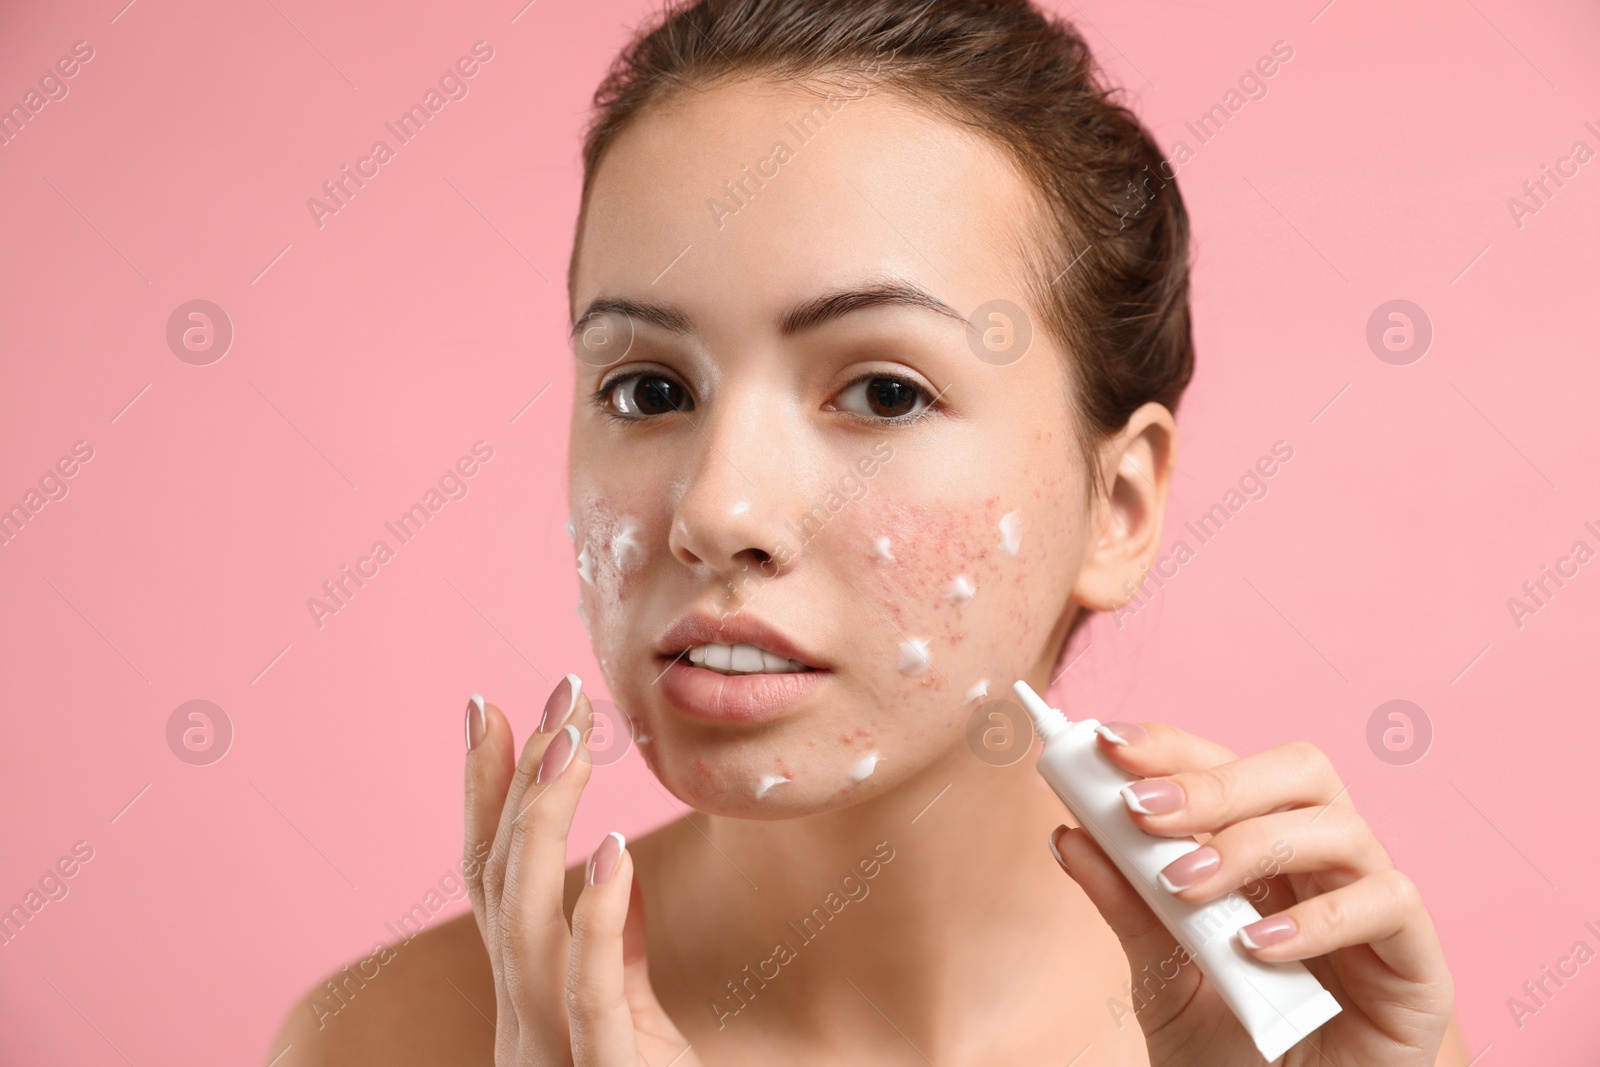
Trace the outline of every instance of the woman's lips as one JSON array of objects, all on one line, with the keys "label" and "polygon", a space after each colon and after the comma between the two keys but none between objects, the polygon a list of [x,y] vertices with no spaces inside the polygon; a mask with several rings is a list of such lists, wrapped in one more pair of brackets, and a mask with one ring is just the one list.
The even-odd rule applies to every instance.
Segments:
[{"label": "woman's lips", "polygon": [[726,674],[693,665],[683,656],[669,662],[659,681],[668,700],[676,709],[693,718],[718,722],[755,723],[770,721],[791,712],[817,692],[833,675],[828,670],[813,670],[791,673]]}]

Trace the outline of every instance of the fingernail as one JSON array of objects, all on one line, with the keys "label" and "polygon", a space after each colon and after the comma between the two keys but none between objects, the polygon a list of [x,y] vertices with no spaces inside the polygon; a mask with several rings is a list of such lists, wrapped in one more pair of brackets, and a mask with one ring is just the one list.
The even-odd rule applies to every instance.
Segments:
[{"label": "fingernail", "polygon": [[1058,847],[1057,840],[1060,834],[1065,831],[1066,826],[1060,826],[1050,833],[1047,840],[1050,850],[1055,859],[1062,869],[1070,874],[1063,856]]},{"label": "fingernail", "polygon": [[581,679],[574,674],[568,673],[549,697],[542,715],[539,732],[549,732],[561,726],[571,714],[576,705],[582,684]]},{"label": "fingernail", "polygon": [[1286,941],[1295,936],[1298,930],[1297,923],[1293,917],[1285,915],[1274,915],[1241,928],[1238,933],[1240,942],[1248,949],[1258,949]]},{"label": "fingernail", "polygon": [[613,831],[606,836],[591,856],[588,864],[587,881],[590,885],[602,884],[611,878],[619,864],[622,853],[626,846],[625,838],[621,833]]},{"label": "fingernail", "polygon": [[535,784],[540,784],[553,779],[565,770],[571,762],[579,741],[579,736],[576,727],[569,724],[552,740],[542,758],[535,777]]},{"label": "fingernail", "polygon": [[1149,738],[1147,731],[1137,723],[1123,722],[1101,723],[1096,729],[1097,734],[1113,744],[1120,746],[1140,745],[1148,742]]},{"label": "fingernail", "polygon": [[1217,850],[1209,846],[1203,846],[1170,863],[1157,874],[1157,881],[1169,892],[1174,892],[1195,884],[1215,871],[1220,867],[1221,859]]},{"label": "fingernail", "polygon": [[482,740],[486,731],[485,707],[483,698],[478,694],[473,694],[466,709],[465,726],[467,752],[474,750]]},{"label": "fingernail", "polygon": [[1146,779],[1124,786],[1121,793],[1128,808],[1137,813],[1154,815],[1175,811],[1183,806],[1185,798],[1182,787],[1175,782],[1165,779]]}]

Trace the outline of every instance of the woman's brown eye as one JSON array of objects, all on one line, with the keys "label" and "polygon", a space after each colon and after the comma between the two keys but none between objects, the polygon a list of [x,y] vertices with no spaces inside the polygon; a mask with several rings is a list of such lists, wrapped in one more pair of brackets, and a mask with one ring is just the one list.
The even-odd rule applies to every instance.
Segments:
[{"label": "woman's brown eye", "polygon": [[869,404],[875,414],[881,417],[894,417],[909,412],[917,401],[917,390],[908,383],[894,379],[880,378],[871,380],[868,384],[867,391]]},{"label": "woman's brown eye", "polygon": [[841,392],[836,403],[840,409],[880,419],[904,421],[906,416],[915,416],[932,402],[925,389],[906,379],[883,376],[867,376],[852,383]]},{"label": "woman's brown eye", "polygon": [[639,375],[614,383],[608,390],[607,399],[612,410],[621,415],[639,417],[663,414],[672,411],[692,410],[693,405],[685,389],[676,381],[657,375]]}]

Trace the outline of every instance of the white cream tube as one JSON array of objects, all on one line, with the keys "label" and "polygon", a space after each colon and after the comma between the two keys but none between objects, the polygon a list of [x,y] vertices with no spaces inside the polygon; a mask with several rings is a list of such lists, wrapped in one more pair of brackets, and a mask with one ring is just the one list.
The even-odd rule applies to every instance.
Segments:
[{"label": "white cream tube", "polygon": [[1192,839],[1148,835],[1133,821],[1120,792],[1126,784],[1140,780],[1114,765],[1100,751],[1096,737],[1097,719],[1069,722],[1059,710],[1049,707],[1024,681],[1013,685],[1045,745],[1036,766],[1043,777],[1147,903],[1228,1004],[1269,1064],[1340,1011],[1338,1002],[1299,961],[1271,963],[1258,960],[1238,943],[1237,931],[1262,917],[1239,891],[1198,905],[1179,899],[1156,883],[1157,873],[1174,860],[1202,846]]}]

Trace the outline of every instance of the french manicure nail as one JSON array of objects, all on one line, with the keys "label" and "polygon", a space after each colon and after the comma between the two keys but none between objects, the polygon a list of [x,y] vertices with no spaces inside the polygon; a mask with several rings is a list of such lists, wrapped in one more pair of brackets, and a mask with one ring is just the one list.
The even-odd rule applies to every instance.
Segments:
[{"label": "french manicure nail", "polygon": [[1059,849],[1057,842],[1057,838],[1065,827],[1058,827],[1048,835],[1047,841],[1050,850],[1055,859],[1062,869],[1070,874],[1069,870],[1062,854]]},{"label": "french manicure nail", "polygon": [[1123,747],[1147,743],[1149,739],[1147,731],[1139,723],[1119,722],[1101,723],[1096,729],[1097,734],[1113,744]]},{"label": "french manicure nail", "polygon": [[1274,915],[1242,928],[1238,931],[1239,940],[1247,949],[1258,949],[1286,941],[1295,936],[1298,930],[1297,923],[1293,917],[1285,915]]},{"label": "french manicure nail", "polygon": [[1146,779],[1123,786],[1121,793],[1129,809],[1140,814],[1156,815],[1175,811],[1183,806],[1185,799],[1184,791],[1180,785],[1168,779]]},{"label": "french manicure nail", "polygon": [[541,784],[553,779],[564,771],[571,762],[579,741],[579,735],[575,726],[569,724],[551,741],[542,758],[535,777],[535,784]]},{"label": "french manicure nail", "polygon": [[619,865],[622,853],[626,846],[625,838],[621,833],[613,831],[606,836],[591,856],[588,865],[587,880],[590,885],[602,884],[610,879]]},{"label": "french manicure nail", "polygon": [[486,732],[486,718],[484,701],[481,695],[473,694],[470,699],[466,711],[465,728],[467,752],[473,751],[481,742]]},{"label": "french manicure nail", "polygon": [[1222,860],[1217,850],[1209,846],[1202,846],[1170,863],[1157,874],[1157,881],[1169,892],[1174,892],[1195,884],[1219,869]]},{"label": "french manicure nail", "polygon": [[582,686],[581,678],[569,672],[548,698],[542,716],[538,732],[549,732],[561,726],[571,714],[576,705]]}]

